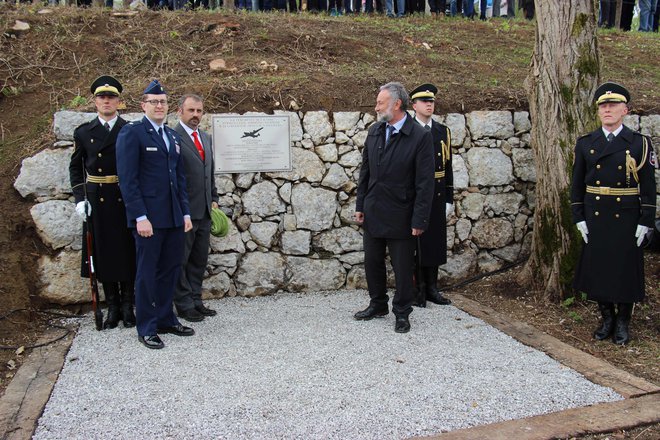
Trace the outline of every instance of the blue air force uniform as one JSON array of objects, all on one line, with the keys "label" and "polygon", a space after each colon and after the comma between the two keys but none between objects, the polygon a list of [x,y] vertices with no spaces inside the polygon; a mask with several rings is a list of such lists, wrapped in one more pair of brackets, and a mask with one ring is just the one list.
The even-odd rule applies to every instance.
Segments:
[{"label": "blue air force uniform", "polygon": [[[117,166],[121,191],[125,202],[128,225],[133,231],[136,244],[137,267],[136,282],[136,307],[137,329],[139,337],[155,336],[158,330],[180,326],[172,307],[174,289],[180,273],[184,241],[184,216],[189,215],[189,209],[184,168],[180,152],[181,142],[178,133],[163,124],[164,136],[159,135],[152,122],[145,116],[141,121],[128,123],[120,132],[117,141]],[[152,223],[153,237],[142,237],[135,231],[137,220],[145,217]],[[155,93],[146,89],[145,94]]]}]

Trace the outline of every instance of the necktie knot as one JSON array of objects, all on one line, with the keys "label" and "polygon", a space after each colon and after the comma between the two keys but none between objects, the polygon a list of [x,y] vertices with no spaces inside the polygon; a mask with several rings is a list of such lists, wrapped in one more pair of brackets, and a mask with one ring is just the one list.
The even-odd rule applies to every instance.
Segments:
[{"label": "necktie knot", "polygon": [[607,136],[608,143],[609,142],[611,142],[614,138],[615,137],[613,133],[609,133]]},{"label": "necktie knot", "polygon": [[392,135],[394,134],[395,128],[393,125],[387,125],[386,136],[386,143],[388,143],[391,139]]},{"label": "necktie knot", "polygon": [[108,122],[106,122],[104,123],[104,127],[108,132],[110,131],[110,127]]},{"label": "necktie knot", "polygon": [[425,125],[425,129],[427,130],[431,130],[431,126],[429,125]]}]

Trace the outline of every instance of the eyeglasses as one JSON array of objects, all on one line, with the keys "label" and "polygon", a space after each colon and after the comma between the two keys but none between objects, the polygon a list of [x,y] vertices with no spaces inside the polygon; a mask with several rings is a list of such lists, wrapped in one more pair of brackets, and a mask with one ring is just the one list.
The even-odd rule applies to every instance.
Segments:
[{"label": "eyeglasses", "polygon": [[169,103],[168,102],[167,100],[158,100],[152,99],[154,100],[146,100],[142,102],[148,103],[154,106],[159,106],[157,105],[165,106]]}]

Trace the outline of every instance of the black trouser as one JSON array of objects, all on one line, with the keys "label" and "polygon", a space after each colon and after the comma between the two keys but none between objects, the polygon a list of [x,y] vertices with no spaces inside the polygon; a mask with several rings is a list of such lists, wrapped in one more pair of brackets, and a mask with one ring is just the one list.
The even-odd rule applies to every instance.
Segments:
[{"label": "black trouser", "polygon": [[411,312],[414,299],[413,286],[413,266],[415,246],[415,240],[413,236],[405,239],[394,239],[373,237],[365,228],[363,238],[365,257],[365,271],[371,304],[381,307],[387,307],[388,300],[387,291],[387,279],[385,259],[388,250],[395,276],[396,291],[392,303],[393,314],[398,317],[407,317]]},{"label": "black trouser", "polygon": [[446,0],[428,0],[430,11],[432,13],[443,13],[443,15],[446,11]]},{"label": "black trouser", "polygon": [[623,0],[622,4],[621,15],[620,27],[622,30],[629,31],[631,30],[632,20],[634,12],[635,0]]}]

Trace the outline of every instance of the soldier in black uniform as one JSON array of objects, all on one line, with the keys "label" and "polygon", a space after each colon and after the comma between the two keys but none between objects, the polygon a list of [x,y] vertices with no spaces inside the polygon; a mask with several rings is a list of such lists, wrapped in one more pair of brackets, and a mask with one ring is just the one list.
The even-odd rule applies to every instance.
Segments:
[{"label": "soldier in black uniform", "polygon": [[[71,184],[76,203],[76,211],[85,219],[89,215],[91,221],[83,223],[83,242],[88,227],[92,227],[93,237],[94,266],[98,280],[102,285],[108,307],[108,315],[103,328],[115,328],[121,318],[125,327],[135,327],[135,316],[133,311],[135,268],[135,247],[133,238],[126,224],[126,213],[118,183],[115,153],[115,144],[119,131],[127,122],[119,116],[117,110],[120,102],[121,84],[112,76],[101,76],[90,85],[98,115],[91,121],[81,125],[74,131],[74,149],[69,168]],[[83,244],[81,275],[89,278],[87,260],[87,247]]]},{"label": "soldier in black uniform", "polygon": [[[446,221],[453,211],[453,175],[451,151],[451,134],[448,127],[433,120],[434,104],[437,88],[431,84],[423,84],[412,91],[410,96],[415,115],[414,119],[424,128],[432,132],[434,151],[434,173],[435,185],[429,226],[426,232],[419,237],[419,247],[422,263],[421,273],[425,282],[427,300],[440,305],[447,305],[452,303],[437,289],[438,270],[440,265],[445,264],[447,260],[447,226]],[[418,269],[414,273],[420,273]]]},{"label": "soldier in black uniform", "polygon": [[620,85],[609,82],[598,87],[595,97],[602,127],[578,139],[575,149],[571,194],[573,219],[584,240],[581,257],[578,262],[573,287],[586,293],[589,299],[597,301],[602,315],[602,323],[594,333],[595,339],[602,340],[612,336],[615,344],[625,344],[630,341],[629,328],[634,303],[642,301],[645,296],[645,288],[642,243],[648,231],[652,228],[656,210],[654,170],[657,166],[657,160],[649,139],[623,125],[623,118],[628,112],[627,103],[631,100],[628,91]]}]

